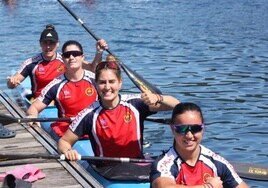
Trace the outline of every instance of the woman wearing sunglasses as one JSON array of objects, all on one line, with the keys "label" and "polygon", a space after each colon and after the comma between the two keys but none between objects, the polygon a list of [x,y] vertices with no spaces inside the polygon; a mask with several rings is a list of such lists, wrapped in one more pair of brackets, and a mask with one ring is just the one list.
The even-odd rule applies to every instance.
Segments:
[{"label": "woman wearing sunglasses", "polygon": [[59,44],[59,39],[58,34],[55,28],[52,24],[48,24],[45,29],[41,33],[39,42],[42,52],[30,58],[23,62],[20,69],[14,75],[7,78],[7,84],[8,88],[12,89],[16,87],[29,75],[31,82],[31,92],[34,99],[40,95],[42,89],[52,80],[56,77],[63,73],[65,69],[64,64],[61,58],[61,56],[57,51]]},{"label": "woman wearing sunglasses", "polygon": [[[97,100],[98,98],[97,90],[95,88],[96,84],[94,78],[94,73],[87,70],[83,69],[84,54],[83,49],[80,43],[74,40],[69,40],[63,44],[62,49],[62,57],[66,68],[66,72],[55,79],[51,82],[43,89],[41,94],[32,104],[27,111],[28,117],[37,117],[39,112],[49,105],[51,101],[55,100],[55,104],[58,110],[59,117],[74,118],[77,114],[80,111]],[[51,129],[50,133],[53,138],[57,140],[65,133],[69,126],[69,122],[56,122],[51,124]],[[28,125],[32,125],[31,121]]]},{"label": "woman wearing sunglasses", "polygon": [[242,180],[234,170],[230,163],[220,156],[216,154],[202,145],[200,145],[204,130],[204,119],[200,107],[193,103],[180,103],[173,109],[171,129],[174,135],[174,145],[170,149],[159,156],[152,166],[150,177],[150,180],[153,188],[170,187],[175,187],[216,188],[228,187],[233,188],[248,188],[248,185],[244,182]]},{"label": "woman wearing sunglasses", "polygon": [[76,142],[81,135],[88,134],[91,140],[91,144],[94,151],[95,156],[116,157],[143,158],[143,139],[144,119],[148,116],[154,114],[158,111],[172,110],[173,108],[179,101],[173,97],[168,95],[160,95],[145,91],[140,94],[118,94],[122,86],[122,80],[120,67],[116,61],[106,61],[98,64],[95,71],[95,78],[100,99],[92,105],[80,112],[76,118],[72,123],[70,127],[63,137],[59,140],[58,147],[58,152],[65,154],[66,158],[70,160],[78,160],[79,156],[77,152],[71,149],[72,145]]},{"label": "woman wearing sunglasses", "polygon": [[[59,39],[58,34],[53,24],[48,24],[45,29],[41,33],[39,42],[42,52],[30,58],[23,62],[20,69],[12,76],[7,77],[7,85],[9,89],[14,89],[29,76],[31,81],[31,89],[32,99],[36,98],[41,94],[41,90],[51,81],[58,76],[64,73],[65,67],[61,55],[57,51],[59,44]],[[93,72],[94,72],[96,64],[101,61],[102,57],[102,53],[107,47],[106,40],[101,39],[97,42],[96,47],[97,51],[93,60],[92,63],[83,60],[83,64],[84,68]]]}]

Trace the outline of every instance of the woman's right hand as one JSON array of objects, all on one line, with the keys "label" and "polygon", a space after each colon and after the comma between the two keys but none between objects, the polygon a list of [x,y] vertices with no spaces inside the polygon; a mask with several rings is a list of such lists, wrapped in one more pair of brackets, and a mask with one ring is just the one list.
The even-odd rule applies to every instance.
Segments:
[{"label": "woman's right hand", "polygon": [[[37,118],[35,116],[31,114],[32,115],[27,115],[26,118]],[[27,122],[28,127],[29,126],[33,126],[34,122]]]},{"label": "woman's right hand", "polygon": [[7,84],[8,88],[12,89],[18,86],[19,84],[20,86],[21,81],[15,76],[8,76],[7,79]]},{"label": "woman's right hand", "polygon": [[[32,126],[37,125],[38,127],[42,127],[41,126],[40,122],[27,122],[28,127],[29,126]],[[37,116],[35,115],[27,115],[26,118],[37,118]]]},{"label": "woman's right hand", "polygon": [[75,150],[71,149],[68,149],[62,153],[65,155],[66,159],[70,160],[71,161],[76,161],[81,159],[81,155]]}]

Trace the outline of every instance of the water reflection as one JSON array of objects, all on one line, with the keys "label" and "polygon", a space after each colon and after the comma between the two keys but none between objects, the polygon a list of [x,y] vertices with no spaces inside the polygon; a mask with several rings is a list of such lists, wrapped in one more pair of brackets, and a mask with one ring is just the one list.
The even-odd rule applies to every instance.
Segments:
[{"label": "water reflection", "polygon": [[[163,1],[140,0],[114,1],[105,0],[101,1],[91,0],[65,0],[66,4],[99,36],[107,40],[111,49],[122,61],[149,81],[155,84],[164,93],[170,94],[184,101],[194,102],[201,106],[205,113],[206,129],[203,144],[230,160],[252,162],[252,164],[266,164],[268,149],[267,129],[268,99],[268,54],[267,50],[268,42],[267,38],[268,34],[268,4],[265,0],[259,1],[244,0],[230,1],[209,0],[205,1],[171,0],[167,3]],[[89,59],[95,54],[94,47],[95,42],[81,26],[54,0],[43,0],[28,1],[1,1],[0,17],[2,21],[0,37],[0,54],[2,67],[0,88],[7,91],[4,78],[9,74],[11,69],[17,69],[26,56],[39,50],[38,41],[40,29],[47,23],[54,23],[59,31],[61,43],[69,39],[76,39],[82,42]],[[172,137],[168,125],[148,123],[145,128],[145,137],[153,144],[145,151],[154,154],[159,154],[162,149],[167,149],[172,143]],[[137,89],[124,74],[124,91],[138,92]],[[250,185],[257,187],[267,187],[267,182],[250,181]],[[11,15],[6,13],[10,6],[18,12]],[[161,113],[156,116],[169,117],[170,113]]]},{"label": "water reflection", "polygon": [[16,4],[16,0],[2,0],[2,3],[11,9],[14,9]]}]

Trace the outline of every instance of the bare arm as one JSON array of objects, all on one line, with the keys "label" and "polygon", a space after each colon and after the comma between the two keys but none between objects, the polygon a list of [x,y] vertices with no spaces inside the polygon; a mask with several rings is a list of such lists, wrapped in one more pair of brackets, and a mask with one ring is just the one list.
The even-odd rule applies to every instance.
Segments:
[{"label": "bare arm", "polygon": [[72,149],[73,144],[80,138],[69,129],[65,132],[64,136],[61,137],[58,142],[58,152],[64,154],[67,159],[70,160],[78,160],[79,158],[79,153],[75,150]]},{"label": "bare arm", "polygon": [[86,61],[83,64],[83,68],[84,68],[92,72],[95,72],[95,69],[98,63],[100,63],[102,60],[102,54],[104,50],[108,49],[108,46],[105,40],[103,39],[101,39],[97,41],[96,46],[96,51],[95,56],[92,62],[93,63],[90,63]]},{"label": "bare arm", "polygon": [[[48,106],[42,102],[38,99],[36,99],[27,110],[26,115],[27,113],[27,118],[37,118],[39,113],[46,107]],[[33,125],[33,122],[29,122],[26,124],[30,126]]]},{"label": "bare arm", "polygon": [[38,99],[36,99],[30,106],[27,110],[27,115],[34,117],[38,117],[39,112],[41,112],[46,106],[47,108],[47,105],[43,103],[43,102]]},{"label": "bare arm", "polygon": [[20,85],[20,83],[26,78],[19,73],[17,73],[12,76],[8,77],[7,78],[7,86],[9,89],[13,89],[19,85]]},{"label": "bare arm", "polygon": [[243,182],[239,184],[236,188],[249,188],[249,187],[243,180]]},{"label": "bare arm", "polygon": [[[179,103],[181,102],[172,96],[168,95],[159,95],[161,96],[157,96],[157,101],[160,101],[156,103],[158,104],[152,105],[149,106],[149,107],[151,111],[164,111],[171,110]],[[160,100],[158,99],[161,98]]]},{"label": "bare arm", "polygon": [[145,103],[145,104],[149,105],[150,110],[153,111],[157,112],[158,111],[165,111],[172,110],[180,101],[173,97],[174,96],[166,95],[162,95],[151,93],[151,92],[146,90],[142,90],[141,98]]},{"label": "bare arm", "polygon": [[83,69],[89,70],[90,71],[94,73],[95,73],[95,69],[98,63],[102,61],[102,53],[97,53],[96,51],[96,54],[92,63],[91,63],[87,61],[83,61]]}]

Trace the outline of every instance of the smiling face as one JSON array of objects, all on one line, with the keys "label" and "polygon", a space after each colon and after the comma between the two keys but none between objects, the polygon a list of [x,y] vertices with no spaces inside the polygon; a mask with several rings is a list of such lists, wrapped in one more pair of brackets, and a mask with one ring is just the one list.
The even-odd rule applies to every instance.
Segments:
[{"label": "smiling face", "polygon": [[118,70],[110,69],[102,69],[96,81],[97,83],[97,87],[101,100],[102,103],[105,108],[112,108],[116,107],[119,101],[119,97],[118,95],[120,90],[122,86],[122,79],[117,76],[115,71],[117,71]]},{"label": "smiling face", "polygon": [[[189,131],[184,134],[177,133],[173,128],[173,133],[175,138],[177,151],[178,150],[179,152],[179,150],[187,152],[194,152],[198,147],[202,139],[202,135],[203,131],[197,132],[198,133],[193,133],[190,131]],[[199,112],[195,111],[187,111],[182,114],[176,116],[174,122],[174,124],[187,125],[200,125],[201,127],[202,121]]]}]

